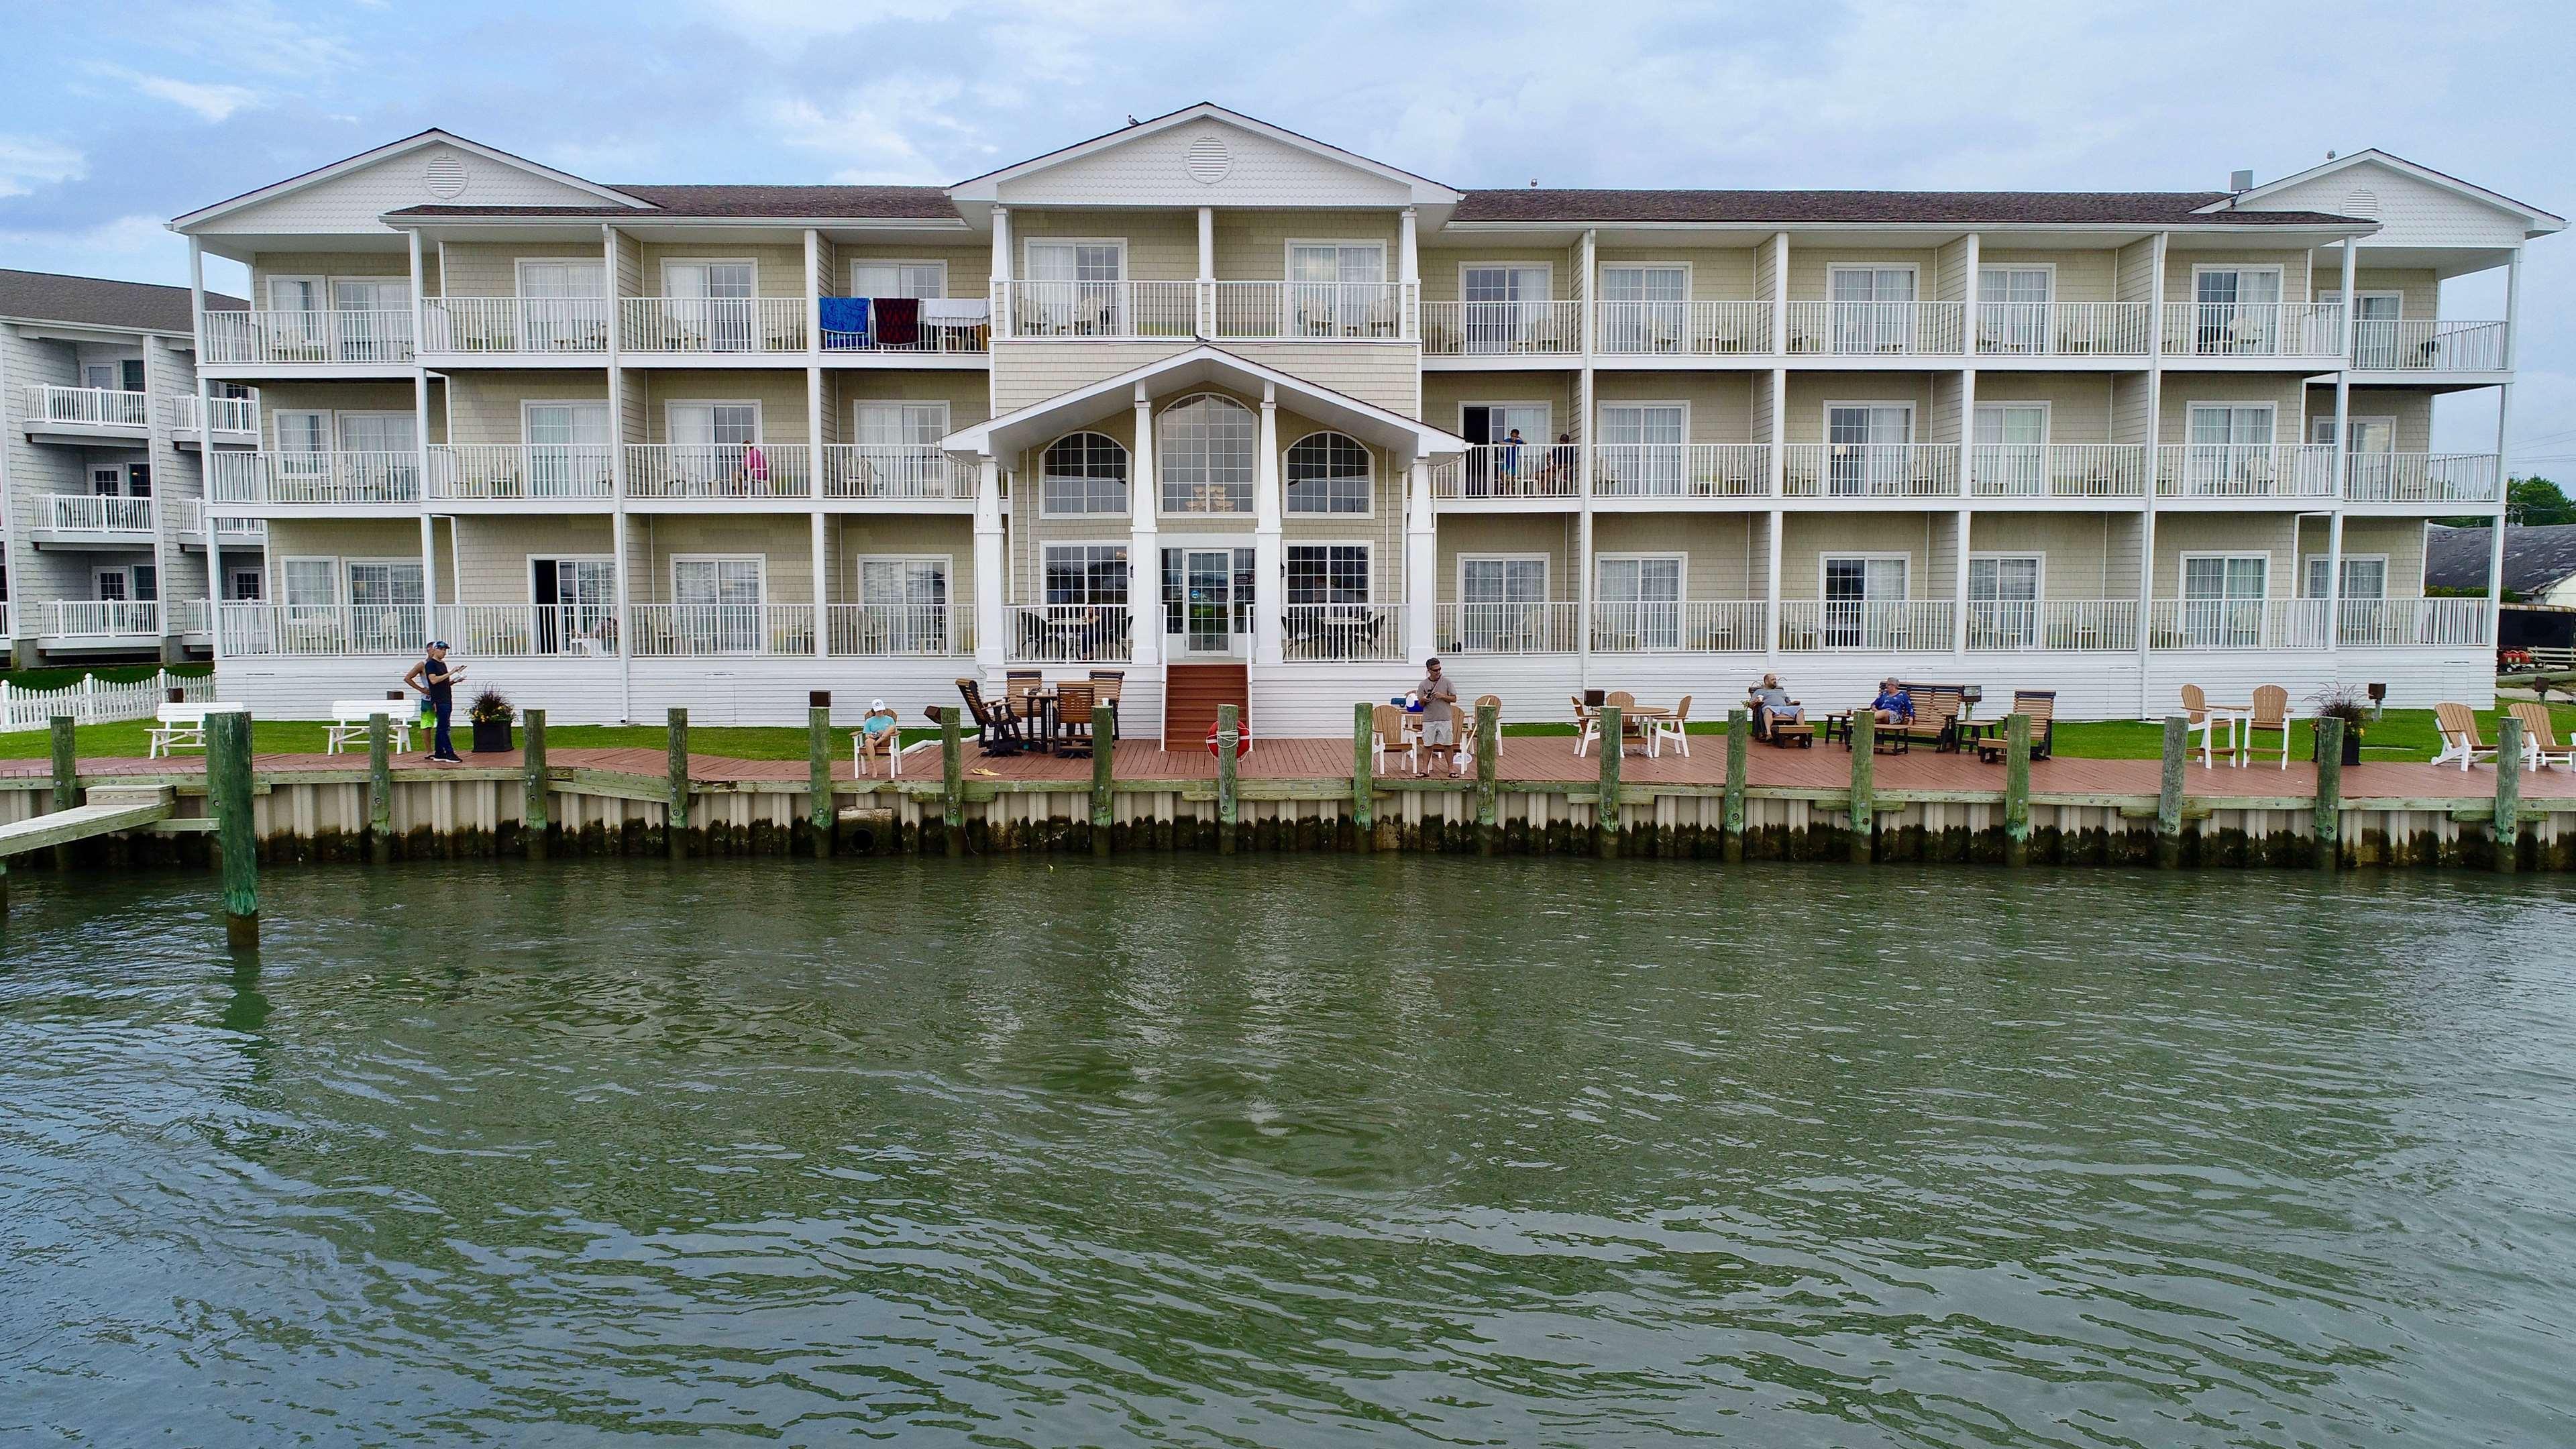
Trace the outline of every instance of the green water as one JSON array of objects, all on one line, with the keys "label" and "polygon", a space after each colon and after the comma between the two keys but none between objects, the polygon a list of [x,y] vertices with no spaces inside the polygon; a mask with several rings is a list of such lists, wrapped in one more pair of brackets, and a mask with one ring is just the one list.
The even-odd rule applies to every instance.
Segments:
[{"label": "green water", "polygon": [[1308,857],[987,863],[635,862],[272,872],[263,965],[225,960],[202,873],[61,885],[21,874],[0,962],[0,1443],[840,1443],[971,1444],[2532,1445],[2576,1441],[2576,910],[2558,881],[1969,871]]}]

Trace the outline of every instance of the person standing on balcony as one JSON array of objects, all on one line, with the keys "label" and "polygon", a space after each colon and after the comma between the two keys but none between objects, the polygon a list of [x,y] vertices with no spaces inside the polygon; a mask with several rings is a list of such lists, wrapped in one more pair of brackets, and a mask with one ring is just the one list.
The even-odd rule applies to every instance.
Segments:
[{"label": "person standing on balcony", "polygon": [[429,704],[434,716],[434,734],[428,761],[434,763],[464,763],[453,748],[451,736],[452,690],[455,682],[464,677],[464,666],[450,668],[446,661],[447,641],[433,640],[427,647],[425,660],[414,665],[404,677],[405,685],[419,691]]}]

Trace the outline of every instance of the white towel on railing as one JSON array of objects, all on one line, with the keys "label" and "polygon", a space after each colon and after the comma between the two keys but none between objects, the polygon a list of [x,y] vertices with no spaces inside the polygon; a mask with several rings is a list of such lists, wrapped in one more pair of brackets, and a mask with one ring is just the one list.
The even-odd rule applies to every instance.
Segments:
[{"label": "white towel on railing", "polygon": [[990,306],[988,298],[935,298],[921,300],[919,304],[919,321],[924,325],[963,326],[983,324],[989,320]]}]

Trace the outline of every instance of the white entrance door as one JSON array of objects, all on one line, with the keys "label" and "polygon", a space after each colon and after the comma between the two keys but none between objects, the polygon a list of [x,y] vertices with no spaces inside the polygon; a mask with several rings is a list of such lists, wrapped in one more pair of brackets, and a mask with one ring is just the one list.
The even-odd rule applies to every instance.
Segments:
[{"label": "white entrance door", "polygon": [[1235,615],[1232,596],[1234,549],[1190,549],[1184,555],[1184,648],[1194,655],[1231,655],[1234,651],[1233,631]]}]

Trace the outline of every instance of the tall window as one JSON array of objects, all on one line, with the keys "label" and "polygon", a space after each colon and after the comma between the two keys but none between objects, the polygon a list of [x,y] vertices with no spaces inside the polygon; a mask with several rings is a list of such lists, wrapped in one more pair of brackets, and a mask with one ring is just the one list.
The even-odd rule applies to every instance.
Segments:
[{"label": "tall window", "polygon": [[1161,507],[1166,514],[1243,514],[1252,512],[1257,427],[1250,411],[1239,403],[1214,395],[1199,395],[1167,410],[1161,415],[1157,459],[1161,474]]},{"label": "tall window", "polygon": [[1286,550],[1287,604],[1355,604],[1368,602],[1370,589],[1370,549],[1365,545],[1290,545]]},{"label": "tall window", "polygon": [[1977,348],[1984,353],[2040,353],[2051,349],[2048,306],[2052,299],[2054,273],[2049,267],[1980,267],[1978,282],[1979,310]]},{"label": "tall window", "polygon": [[1027,245],[1027,278],[1020,288],[1026,300],[1017,326],[1031,336],[1113,335],[1126,331],[1126,290],[1123,284],[1123,248],[1119,243],[1033,240]]},{"label": "tall window", "polygon": [[1619,404],[1600,407],[1599,488],[1606,493],[1633,496],[1669,496],[1684,493],[1687,476],[1685,444],[1687,425],[1685,406],[1677,404]]},{"label": "tall window", "polygon": [[1596,647],[1609,640],[1609,647],[1635,649],[1674,649],[1679,645],[1684,559],[1680,556],[1611,556],[1597,560]]},{"label": "tall window", "polygon": [[1077,545],[1048,545],[1044,552],[1044,593],[1048,605],[1124,605],[1127,601],[1127,547],[1122,544],[1081,544]]},{"label": "tall window", "polygon": [[1975,648],[2030,647],[2037,642],[2038,604],[2042,562],[2039,556],[1973,556],[1968,563],[1969,635]]},{"label": "tall window", "polygon": [[1285,512],[1293,514],[1326,514],[1365,515],[1371,511],[1372,459],[1369,451],[1355,440],[1338,433],[1314,433],[1288,448],[1285,466]]},{"label": "tall window", "polygon": [[1542,330],[1551,291],[1551,272],[1547,266],[1511,265],[1466,266],[1461,273],[1466,352],[1504,352],[1531,340]]},{"label": "tall window", "polygon": [[1122,514],[1129,510],[1128,478],[1129,454],[1125,447],[1107,435],[1083,431],[1058,440],[1046,449],[1041,460],[1042,512],[1049,515]]},{"label": "tall window", "polygon": [[2045,404],[1999,403],[1977,405],[1973,419],[1974,452],[1972,456],[1972,477],[1979,493],[2034,496],[2048,492],[2045,454],[2050,410]]},{"label": "tall window", "polygon": [[2203,354],[2268,353],[2275,351],[2279,335],[2278,303],[2282,300],[2282,271],[2277,268],[2239,268],[2209,267],[2194,271],[2195,347]]}]

